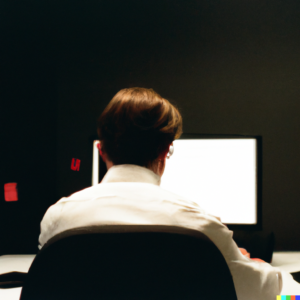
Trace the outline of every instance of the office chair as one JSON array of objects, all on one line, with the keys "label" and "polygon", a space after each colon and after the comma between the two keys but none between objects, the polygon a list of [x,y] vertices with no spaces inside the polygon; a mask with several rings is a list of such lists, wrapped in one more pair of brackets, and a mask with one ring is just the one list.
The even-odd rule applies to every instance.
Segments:
[{"label": "office chair", "polygon": [[231,274],[223,256],[214,244],[203,234],[195,230],[172,226],[128,225],[109,225],[105,226],[79,228],[66,231],[49,240],[35,258],[26,277],[21,294],[20,300],[61,300],[93,299],[114,300],[163,300],[224,299],[233,300],[237,299]]}]

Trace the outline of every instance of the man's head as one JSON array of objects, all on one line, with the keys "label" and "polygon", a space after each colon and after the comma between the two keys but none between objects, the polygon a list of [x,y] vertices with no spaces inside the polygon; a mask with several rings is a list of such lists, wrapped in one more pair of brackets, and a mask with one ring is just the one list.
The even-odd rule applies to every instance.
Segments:
[{"label": "man's head", "polygon": [[112,99],[98,119],[98,133],[101,144],[101,150],[114,165],[125,164],[133,164],[141,166],[148,167],[158,158],[166,155],[172,142],[182,134],[182,118],[178,110],[168,101],[151,89],[141,88],[136,87],[120,90]]}]

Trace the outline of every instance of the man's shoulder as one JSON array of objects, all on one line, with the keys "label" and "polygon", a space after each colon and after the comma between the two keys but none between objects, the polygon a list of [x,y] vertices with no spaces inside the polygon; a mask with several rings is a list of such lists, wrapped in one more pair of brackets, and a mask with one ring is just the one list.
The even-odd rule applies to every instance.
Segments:
[{"label": "man's shoulder", "polygon": [[83,200],[97,195],[102,192],[106,190],[112,190],[113,187],[106,184],[99,184],[93,186],[87,187],[81,190],[77,191],[66,197],[62,197],[57,203],[66,202],[70,200]]},{"label": "man's shoulder", "polygon": [[160,186],[149,183],[131,182],[112,182],[108,183],[100,183],[97,185],[85,188],[70,195],[70,196],[61,198],[56,204],[77,201],[85,201],[96,198],[110,197],[134,199],[137,198],[141,200],[141,201],[145,200],[154,201],[156,200],[161,201],[161,200],[179,205],[188,206],[199,210],[204,213],[204,211],[197,203],[192,200],[168,190],[161,188]]}]

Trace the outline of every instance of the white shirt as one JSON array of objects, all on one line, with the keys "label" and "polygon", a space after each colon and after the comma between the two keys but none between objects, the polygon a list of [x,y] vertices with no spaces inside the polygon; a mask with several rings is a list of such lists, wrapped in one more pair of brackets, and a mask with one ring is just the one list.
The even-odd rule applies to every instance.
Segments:
[{"label": "white shirt", "polygon": [[72,228],[92,225],[115,224],[174,225],[198,230],[205,234],[218,248],[224,256],[232,275],[238,299],[243,300],[273,300],[280,294],[282,286],[282,278],[280,269],[272,267],[267,263],[256,262],[242,255],[232,237],[233,233],[218,220],[201,209],[197,204],[190,201],[159,187],[160,177],[150,170],[145,168],[133,165],[119,165],[110,168],[100,184],[79,191],[66,198],[62,198],[48,209],[41,223],[41,233],[39,239],[41,247],[52,237],[61,232]]}]

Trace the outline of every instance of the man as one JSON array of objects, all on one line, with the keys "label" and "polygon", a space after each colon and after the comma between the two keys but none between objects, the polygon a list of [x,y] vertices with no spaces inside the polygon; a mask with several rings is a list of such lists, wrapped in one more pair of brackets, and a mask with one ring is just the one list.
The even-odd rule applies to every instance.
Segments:
[{"label": "man", "polygon": [[[232,275],[237,295],[239,300],[275,300],[282,290],[282,274],[280,270],[264,262],[251,260],[248,254],[243,255],[232,238],[233,233],[217,218],[208,214],[196,204],[175,194],[166,191],[159,187],[160,179],[163,174],[171,143],[182,133],[182,119],[178,110],[167,100],[163,98],[151,89],[137,88],[132,88],[119,91],[110,102],[101,115],[98,121],[99,151],[107,166],[108,171],[100,184],[75,193],[67,198],[63,198],[48,209],[41,223],[41,234],[39,239],[41,247],[53,236],[63,231],[73,228],[92,225],[121,224],[175,225],[198,230],[205,234],[219,249],[223,255],[228,265]],[[285,274],[286,279],[292,281],[290,274]],[[297,289],[298,284],[294,282]]]}]

